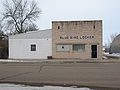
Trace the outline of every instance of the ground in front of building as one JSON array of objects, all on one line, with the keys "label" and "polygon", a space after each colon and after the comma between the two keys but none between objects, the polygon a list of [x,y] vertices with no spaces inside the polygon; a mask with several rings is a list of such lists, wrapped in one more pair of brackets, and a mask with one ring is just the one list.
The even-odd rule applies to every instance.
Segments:
[{"label": "ground in front of building", "polygon": [[[5,62],[1,62],[0,65],[0,82],[3,83],[3,82],[10,83],[20,83],[34,85],[42,85],[40,84],[47,85],[68,85],[85,86],[104,87],[116,88],[120,88],[120,69],[119,71],[120,66],[120,62],[112,62],[114,60],[111,60],[111,62],[86,62],[67,62],[69,61],[63,62],[59,62],[55,63],[55,61],[47,62],[49,61],[43,62]],[[115,60],[117,61],[120,61],[120,59]]]}]

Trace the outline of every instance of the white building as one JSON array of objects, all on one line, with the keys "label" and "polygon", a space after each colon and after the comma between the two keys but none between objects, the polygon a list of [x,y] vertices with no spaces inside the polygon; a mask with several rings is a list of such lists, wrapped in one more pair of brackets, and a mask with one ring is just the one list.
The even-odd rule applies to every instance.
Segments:
[{"label": "white building", "polygon": [[39,31],[33,31],[21,34],[15,35],[13,35],[9,36],[9,58],[12,59],[47,59],[47,56],[52,56],[52,31],[50,30],[41,30]]}]

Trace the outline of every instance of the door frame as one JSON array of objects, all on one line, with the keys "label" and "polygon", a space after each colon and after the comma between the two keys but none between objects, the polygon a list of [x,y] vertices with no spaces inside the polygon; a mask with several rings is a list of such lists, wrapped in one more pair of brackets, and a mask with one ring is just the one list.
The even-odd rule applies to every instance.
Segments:
[{"label": "door frame", "polygon": [[[91,44],[90,48],[91,52],[91,56],[90,54],[91,59],[97,59],[98,57],[98,45],[96,44]],[[92,58],[92,45],[96,45],[97,47],[97,58]]]}]

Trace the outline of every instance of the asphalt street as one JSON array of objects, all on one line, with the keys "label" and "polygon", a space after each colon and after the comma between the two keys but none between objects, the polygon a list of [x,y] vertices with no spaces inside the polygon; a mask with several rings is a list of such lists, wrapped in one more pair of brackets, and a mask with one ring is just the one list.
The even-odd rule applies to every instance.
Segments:
[{"label": "asphalt street", "polygon": [[59,63],[35,62],[10,62],[1,62],[0,65],[0,82],[3,83],[17,83],[33,85],[60,85],[80,86],[99,87],[105,87],[116,88],[120,88],[120,63],[88,63],[69,63],[71,62],[65,63]]}]

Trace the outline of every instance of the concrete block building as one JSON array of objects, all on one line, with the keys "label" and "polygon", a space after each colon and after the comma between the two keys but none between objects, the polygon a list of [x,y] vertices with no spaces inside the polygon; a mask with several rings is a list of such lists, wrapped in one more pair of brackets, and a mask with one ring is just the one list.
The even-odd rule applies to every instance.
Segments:
[{"label": "concrete block building", "polygon": [[59,59],[63,58],[68,59],[66,58],[75,59],[101,59],[102,57],[102,20],[95,20],[91,21],[53,21],[52,24],[52,57],[55,58],[59,58]]},{"label": "concrete block building", "polygon": [[12,59],[47,59],[48,56],[52,56],[52,41],[51,39],[52,35],[51,30],[42,30],[38,31],[33,31],[25,33],[14,35],[9,36],[9,58]]}]

